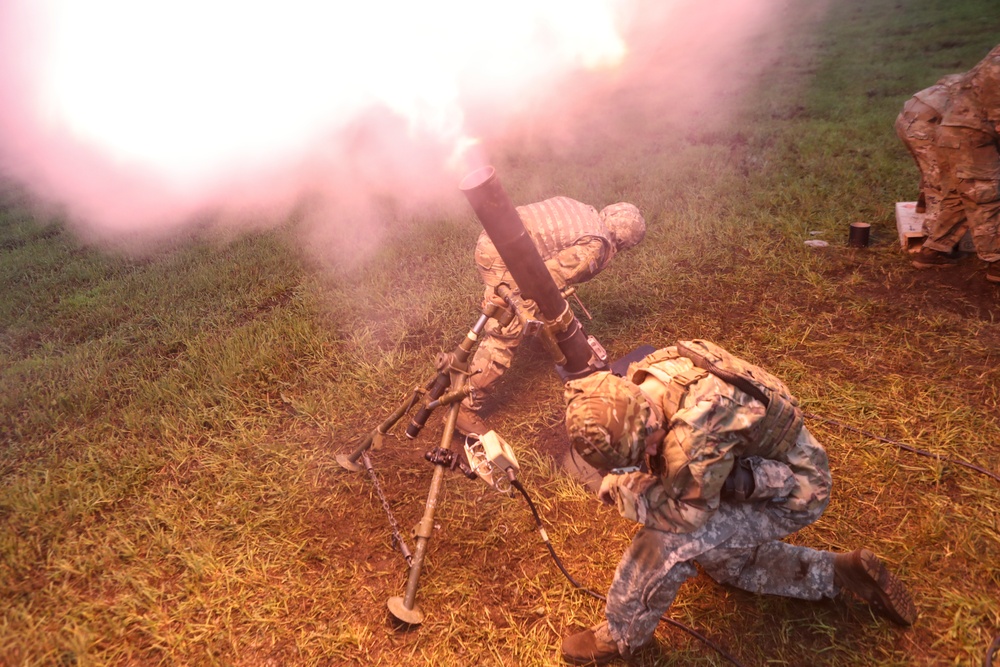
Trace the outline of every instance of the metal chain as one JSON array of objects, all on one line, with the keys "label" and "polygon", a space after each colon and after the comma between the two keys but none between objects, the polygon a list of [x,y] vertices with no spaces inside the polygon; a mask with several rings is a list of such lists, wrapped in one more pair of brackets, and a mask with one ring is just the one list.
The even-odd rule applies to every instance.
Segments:
[{"label": "metal chain", "polygon": [[384,511],[388,519],[392,533],[393,544],[398,548],[409,566],[412,564],[412,555],[402,536],[397,522],[392,512],[388,502],[383,492],[381,485],[366,450],[362,456],[364,466],[370,477],[376,492],[381,502]]}]

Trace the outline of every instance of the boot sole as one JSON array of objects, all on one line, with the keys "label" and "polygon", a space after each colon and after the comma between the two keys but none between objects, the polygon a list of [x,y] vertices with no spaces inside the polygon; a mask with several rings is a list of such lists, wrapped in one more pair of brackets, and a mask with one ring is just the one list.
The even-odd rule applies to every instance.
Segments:
[{"label": "boot sole", "polygon": [[592,634],[587,637],[586,645],[576,647],[578,652],[573,652],[572,648],[567,647],[567,643],[571,642],[572,638],[568,638],[563,642],[561,654],[564,661],[569,664],[576,665],[604,665],[622,657],[616,647],[604,649],[598,646],[596,638]]},{"label": "boot sole", "polygon": [[957,266],[957,263],[935,263],[923,262],[915,260],[910,263],[916,268],[921,269],[936,269],[951,268]]},{"label": "boot sole", "polygon": [[571,657],[564,654],[562,656],[563,659],[567,664],[580,666],[596,666],[605,665],[621,657],[618,653],[606,657],[602,656],[594,658],[581,658]]},{"label": "boot sole", "polygon": [[864,576],[857,579],[847,577],[847,589],[851,591],[870,604],[872,608],[899,625],[911,626],[917,617],[917,611],[904,584],[887,570],[878,558],[870,550],[864,549],[859,554],[859,560]]}]

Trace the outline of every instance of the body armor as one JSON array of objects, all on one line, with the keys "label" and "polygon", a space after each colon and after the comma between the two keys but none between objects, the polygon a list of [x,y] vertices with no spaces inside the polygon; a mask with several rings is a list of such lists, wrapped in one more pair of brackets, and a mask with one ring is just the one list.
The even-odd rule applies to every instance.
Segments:
[{"label": "body armor", "polygon": [[740,456],[759,456],[763,458],[778,458],[793,446],[804,422],[802,410],[784,383],[766,370],[734,356],[710,341],[697,339],[690,341],[680,341],[673,347],[657,351],[629,370],[629,378],[636,384],[641,383],[646,375],[657,377],[666,385],[668,400],[666,419],[670,419],[681,404],[690,386],[710,373],[759,401],[766,407],[765,415],[747,435],[746,449]]}]

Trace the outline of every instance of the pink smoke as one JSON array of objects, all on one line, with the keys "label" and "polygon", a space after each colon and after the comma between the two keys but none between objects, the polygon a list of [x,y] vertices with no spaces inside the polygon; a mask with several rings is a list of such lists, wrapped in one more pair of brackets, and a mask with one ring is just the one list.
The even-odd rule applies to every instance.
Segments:
[{"label": "pink smoke", "polygon": [[[202,213],[226,212],[231,219],[280,219],[306,195],[328,203],[317,216],[339,215],[362,224],[373,202],[391,195],[417,210],[455,197],[455,183],[469,165],[456,158],[470,135],[499,135],[519,127],[569,146],[580,139],[579,112],[619,93],[628,105],[654,113],[661,107],[712,105],[733,59],[747,58],[746,44],[786,6],[778,0],[722,0],[710,3],[635,0],[513,0],[497,5],[454,0],[349,3],[174,0],[168,3],[121,0],[6,0],[0,9],[0,170],[28,187],[42,201],[59,207],[79,228],[100,237],[169,232]],[[590,71],[573,93],[553,95],[561,81]]]}]

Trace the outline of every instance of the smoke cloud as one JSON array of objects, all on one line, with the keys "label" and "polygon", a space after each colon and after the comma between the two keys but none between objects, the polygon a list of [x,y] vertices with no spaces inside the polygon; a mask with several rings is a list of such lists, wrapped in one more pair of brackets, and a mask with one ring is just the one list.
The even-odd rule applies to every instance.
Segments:
[{"label": "smoke cloud", "polygon": [[[515,0],[489,5],[463,0],[389,1],[328,3],[305,0],[182,0],[138,2],[127,0],[0,0],[0,169],[91,236],[110,240],[139,235],[166,235],[208,215],[261,224],[305,210],[335,243],[358,244],[369,222],[389,207],[397,214],[426,211],[455,198],[456,182],[475,160],[476,151],[463,151],[475,136],[500,135],[519,123],[571,145],[577,138],[576,110],[627,87],[629,103],[648,110],[709,105],[734,58],[746,58],[746,44],[788,7],[780,0],[721,0],[712,3],[648,0]],[[587,71],[588,88],[555,98],[560,80]]]}]

